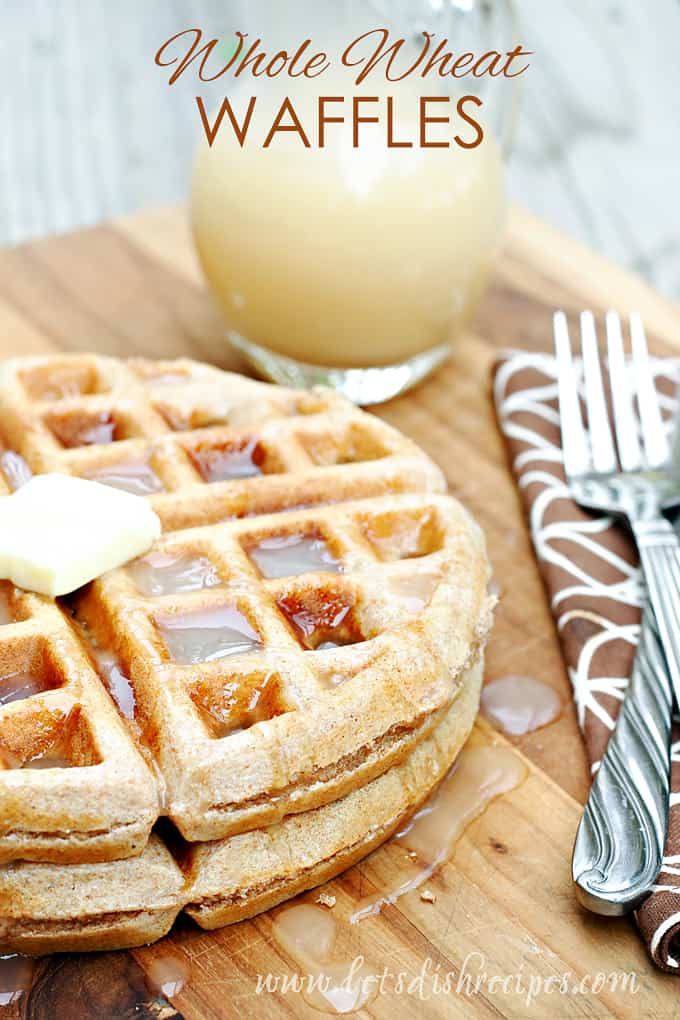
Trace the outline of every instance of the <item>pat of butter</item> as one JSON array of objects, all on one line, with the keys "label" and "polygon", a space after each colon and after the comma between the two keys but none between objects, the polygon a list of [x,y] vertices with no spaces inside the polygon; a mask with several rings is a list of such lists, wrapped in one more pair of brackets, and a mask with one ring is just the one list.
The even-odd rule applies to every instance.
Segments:
[{"label": "pat of butter", "polygon": [[36,475],[14,494],[0,499],[0,578],[9,580],[19,587],[54,597],[67,594],[104,573],[146,552],[161,533],[161,521],[144,498],[92,481],[58,474]]}]

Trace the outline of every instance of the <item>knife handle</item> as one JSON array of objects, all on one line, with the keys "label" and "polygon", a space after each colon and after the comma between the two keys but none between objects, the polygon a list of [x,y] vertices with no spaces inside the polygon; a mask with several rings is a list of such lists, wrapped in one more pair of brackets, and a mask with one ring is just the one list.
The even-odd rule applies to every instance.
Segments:
[{"label": "knife handle", "polygon": [[651,609],[647,608],[643,616],[639,643],[630,681],[615,727],[597,773],[577,832],[572,861],[572,871],[577,899],[587,909],[600,915],[617,916],[634,910],[649,893],[661,869],[668,822],[672,691],[667,665]]}]

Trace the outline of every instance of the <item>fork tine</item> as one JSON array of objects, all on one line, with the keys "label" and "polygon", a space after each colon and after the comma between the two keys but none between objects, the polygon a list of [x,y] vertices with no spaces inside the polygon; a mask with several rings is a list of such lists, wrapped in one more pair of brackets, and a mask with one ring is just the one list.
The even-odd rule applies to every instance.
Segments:
[{"label": "fork tine", "polygon": [[611,392],[619,457],[622,469],[626,471],[640,470],[643,465],[642,453],[638,440],[638,431],[628,374],[625,362],[621,324],[618,314],[610,310],[606,316],[606,329],[608,345],[608,357]]},{"label": "fork tine", "polygon": [[595,322],[592,312],[584,311],[581,315],[581,341],[583,361],[588,424],[594,471],[606,473],[616,471],[618,466],[603,385]]},{"label": "fork tine", "polygon": [[555,313],[553,321],[556,358],[557,362],[558,390],[565,472],[568,478],[588,472],[592,467],[588,441],[581,415],[577,384],[577,375],[572,356],[566,315],[562,311]]},{"label": "fork tine", "polygon": [[633,359],[643,440],[647,460],[650,467],[658,468],[666,464],[671,456],[661,415],[650,363],[644,327],[640,316],[635,313],[630,315],[630,325]]}]

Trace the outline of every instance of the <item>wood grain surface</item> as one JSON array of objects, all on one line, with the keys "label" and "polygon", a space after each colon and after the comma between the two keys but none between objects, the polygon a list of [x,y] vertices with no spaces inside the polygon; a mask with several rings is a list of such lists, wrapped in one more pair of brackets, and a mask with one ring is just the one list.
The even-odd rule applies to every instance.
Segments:
[{"label": "wood grain surface", "polygon": [[[524,673],[555,686],[566,705],[555,724],[514,742],[529,766],[529,778],[513,792],[497,801],[465,832],[452,859],[429,884],[437,901],[425,904],[415,892],[361,925],[341,926],[339,946],[349,958],[361,953],[378,974],[385,965],[416,979],[424,965],[472,977],[454,993],[421,999],[416,983],[411,994],[398,995],[392,987],[361,1012],[364,1017],[542,1018],[573,1017],[669,1018],[680,1016],[676,981],[654,970],[629,922],[590,917],[577,907],[570,886],[570,852],[587,781],[586,764],[554,629],[490,402],[490,367],[502,346],[548,349],[552,309],[636,307],[644,314],[655,350],[666,353],[680,348],[680,312],[639,280],[615,268],[527,214],[515,210],[497,276],[473,326],[460,338],[453,361],[416,391],[376,411],[417,441],[445,469],[451,489],[483,523],[502,598],[488,652],[487,678]],[[223,340],[223,327],[201,283],[183,212],[171,207],[100,228],[0,253],[0,352],[2,356],[61,350],[164,356],[187,354],[230,368],[242,367]],[[32,992],[12,1006],[0,1007],[0,1017],[118,1020],[125,1018],[274,1018],[318,1016],[297,993],[256,995],[257,975],[292,975],[297,969],[272,940],[270,914],[218,932],[205,933],[183,919],[163,943],[129,953],[50,958],[40,962]],[[398,868],[404,852],[388,844],[328,886],[338,901],[333,913],[341,923],[359,897],[383,887]],[[193,978],[171,1003],[148,992],[144,977],[153,959],[171,950],[190,960]],[[638,991],[606,984],[597,991],[598,974],[635,973]],[[505,742],[482,722],[472,738],[478,743]],[[481,971],[498,980],[473,985]],[[570,974],[563,993],[558,989],[564,973]]]}]

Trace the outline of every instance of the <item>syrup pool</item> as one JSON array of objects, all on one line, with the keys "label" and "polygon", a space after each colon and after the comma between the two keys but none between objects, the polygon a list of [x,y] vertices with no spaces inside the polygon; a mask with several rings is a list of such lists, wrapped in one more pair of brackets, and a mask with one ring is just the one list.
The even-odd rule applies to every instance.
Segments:
[{"label": "syrup pool", "polygon": [[92,653],[107,690],[122,716],[131,722],[135,717],[136,702],[134,690],[116,655],[99,648],[92,643]]},{"label": "syrup pool", "polygon": [[440,580],[440,576],[436,574],[414,574],[410,575],[395,576],[389,579],[387,587],[387,593],[390,599],[407,612],[414,614],[423,610],[431,600]]},{"label": "syrup pool", "polygon": [[3,450],[0,454],[0,470],[11,490],[16,491],[32,478],[32,472],[26,460],[19,454],[11,450]]},{"label": "syrup pool", "polygon": [[558,694],[547,684],[534,678],[521,676],[508,676],[490,682],[483,689],[481,697],[481,713],[493,724],[511,736],[521,736],[550,724],[562,713],[562,702]]},{"label": "syrup pool", "polygon": [[147,461],[130,461],[104,466],[90,472],[83,476],[91,480],[140,496],[151,495],[159,492],[164,489],[163,483]]},{"label": "syrup pool", "polygon": [[156,597],[171,594],[200,590],[221,585],[221,581],[216,568],[207,557],[174,553],[152,552],[146,556],[135,561],[129,568],[133,581],[142,594],[148,597]]},{"label": "syrup pool", "polygon": [[263,458],[262,449],[255,440],[245,443],[241,446],[230,446],[198,449],[192,455],[204,480],[209,483],[252,477],[262,474],[261,465]]},{"label": "syrup pool", "polygon": [[339,572],[340,564],[333,556],[323,538],[301,535],[287,535],[262,539],[258,544],[248,549],[248,554],[264,578],[276,578],[301,575],[310,572]]},{"label": "syrup pool", "polygon": [[482,814],[492,800],[518,787],[526,776],[526,769],[519,756],[510,749],[490,746],[465,748],[452,768],[432,796],[395,838],[394,842],[404,847],[408,854],[400,874],[387,888],[365,899],[351,916],[350,921],[355,923],[380,912],[383,906],[394,903],[402,896],[416,889],[429,879],[437,869],[450,858],[458,841],[469,824]]},{"label": "syrup pool", "polygon": [[31,958],[14,954],[0,956],[0,1007],[17,1002],[31,987],[37,961]]},{"label": "syrup pool", "polygon": [[48,689],[50,685],[44,680],[29,673],[20,671],[2,676],[0,676],[0,706],[31,697]]},{"label": "syrup pool", "polygon": [[363,964],[358,970],[353,965],[353,959],[341,959],[336,955],[335,948],[338,929],[335,919],[327,909],[306,902],[281,909],[276,915],[271,932],[278,945],[300,968],[303,983],[301,993],[305,1001],[315,1009],[336,1014],[352,1013],[369,1004],[377,995],[376,983],[370,979],[372,972]]},{"label": "syrup pool", "polygon": [[185,957],[174,953],[165,953],[165,954],[153,957],[145,967],[146,984],[155,995],[162,995],[170,999],[177,995],[189,982],[191,978],[191,965]]},{"label": "syrup pool", "polygon": [[74,763],[64,754],[60,748],[56,747],[49,750],[42,754],[36,756],[32,759],[24,763],[23,768],[36,770],[60,768],[69,768],[74,767]]},{"label": "syrup pool", "polygon": [[134,689],[125,673],[117,656],[113,653],[105,650],[100,647],[94,638],[89,627],[85,621],[74,617],[74,621],[80,629],[81,636],[87,647],[108,692],[121,714],[130,721],[134,720],[136,705]]},{"label": "syrup pool", "polygon": [[66,448],[74,448],[95,445],[108,445],[122,438],[118,425],[112,414],[106,410],[98,412],[67,415],[58,415],[48,416],[47,422],[56,439]]},{"label": "syrup pool", "polygon": [[214,608],[173,616],[160,613],[156,618],[156,623],[169,653],[176,663],[184,665],[217,660],[230,655],[247,653],[262,646],[259,637],[245,617],[233,605]]}]

